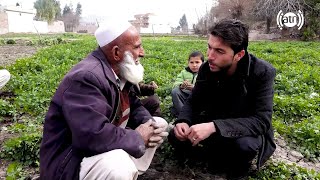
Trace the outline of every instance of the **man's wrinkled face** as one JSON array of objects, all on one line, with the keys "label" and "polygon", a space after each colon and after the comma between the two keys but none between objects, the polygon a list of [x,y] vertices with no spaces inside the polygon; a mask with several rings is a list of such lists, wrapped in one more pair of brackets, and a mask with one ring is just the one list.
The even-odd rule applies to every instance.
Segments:
[{"label": "man's wrinkled face", "polygon": [[141,38],[138,31],[133,27],[132,27],[125,31],[121,38],[122,43],[119,47],[118,55],[120,62],[119,60],[118,67],[120,72],[120,77],[125,79],[133,84],[137,84],[141,81],[143,80],[143,74],[144,70],[142,65],[140,63],[140,58],[144,56],[144,50],[142,46],[142,43]]},{"label": "man's wrinkled face", "polygon": [[119,65],[120,75],[121,77],[130,82],[133,84],[137,84],[141,81],[143,80],[144,69],[142,65],[140,63],[140,57],[138,57],[134,59],[134,57],[132,53],[128,51],[125,51],[123,60],[121,62]]},{"label": "man's wrinkled face", "polygon": [[134,28],[129,28],[126,35],[123,39],[124,44],[123,49],[125,52],[128,51],[130,52],[133,57],[133,58],[135,61],[135,63],[139,63],[139,58],[144,57],[144,50],[142,46],[142,43],[141,38],[138,31]]}]

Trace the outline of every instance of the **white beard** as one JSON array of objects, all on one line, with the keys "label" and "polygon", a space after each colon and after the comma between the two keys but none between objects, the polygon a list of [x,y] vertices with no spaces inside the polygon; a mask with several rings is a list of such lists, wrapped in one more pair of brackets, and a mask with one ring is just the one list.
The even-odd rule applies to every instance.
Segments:
[{"label": "white beard", "polygon": [[143,80],[144,70],[143,66],[139,63],[139,57],[137,60],[138,63],[136,65],[135,61],[137,61],[133,59],[133,55],[129,52],[127,50],[124,54],[124,58],[122,62],[119,64],[120,74],[121,77],[133,84],[137,84]]}]

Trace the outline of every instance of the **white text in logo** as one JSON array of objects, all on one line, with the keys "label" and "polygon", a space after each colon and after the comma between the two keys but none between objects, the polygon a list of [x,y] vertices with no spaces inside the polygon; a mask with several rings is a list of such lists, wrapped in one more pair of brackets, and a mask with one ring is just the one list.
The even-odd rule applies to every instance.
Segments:
[{"label": "white text in logo", "polygon": [[282,29],[284,25],[285,26],[290,28],[291,27],[297,26],[299,31],[301,29],[304,23],[304,17],[301,11],[300,10],[296,13],[290,12],[286,12],[288,13],[284,14],[281,9],[277,15],[277,24],[280,29]]}]

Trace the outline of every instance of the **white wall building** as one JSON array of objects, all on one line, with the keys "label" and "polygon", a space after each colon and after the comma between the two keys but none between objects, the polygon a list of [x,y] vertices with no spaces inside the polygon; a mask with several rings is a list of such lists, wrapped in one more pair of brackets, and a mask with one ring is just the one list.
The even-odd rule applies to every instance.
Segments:
[{"label": "white wall building", "polygon": [[171,28],[169,23],[160,18],[160,16],[158,16],[152,13],[148,13],[144,14],[136,14],[134,17],[136,18],[133,20],[128,21],[135,26],[139,31],[140,33],[145,34],[154,34],[152,33],[159,34],[167,34],[171,33]]},{"label": "white wall building", "polygon": [[[25,10],[19,7],[20,6],[14,7],[7,7],[5,10],[8,20],[8,31],[11,32],[15,33],[30,32],[34,32],[35,30],[35,26],[33,22],[33,19],[36,13],[36,11],[35,9]],[[48,25],[47,24],[39,23],[40,30],[46,32],[48,32],[48,29],[44,27]]]},{"label": "white wall building", "polygon": [[140,33],[144,33],[153,34],[153,33],[158,34],[156,33],[162,34],[166,34],[171,33],[171,29],[170,24],[167,23],[169,22],[166,22],[158,16],[154,14],[149,14],[149,18],[148,23],[149,23],[148,27],[141,27],[140,29]]},{"label": "white wall building", "polygon": [[11,7],[6,7],[2,8],[2,12],[0,12],[0,34],[11,32],[14,33],[50,33],[48,32],[59,33],[64,32],[64,24],[62,21],[54,22],[50,25],[48,25],[48,23],[44,21],[35,21],[34,18],[36,14],[36,9],[23,9],[19,6],[9,6]]}]

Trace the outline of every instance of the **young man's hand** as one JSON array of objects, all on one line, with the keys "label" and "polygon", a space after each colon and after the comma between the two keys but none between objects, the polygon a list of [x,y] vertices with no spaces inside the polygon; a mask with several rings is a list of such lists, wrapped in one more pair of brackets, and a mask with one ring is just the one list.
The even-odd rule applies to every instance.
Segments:
[{"label": "young man's hand", "polygon": [[199,142],[207,138],[212,134],[216,132],[216,130],[215,126],[213,122],[208,122],[210,123],[206,123],[196,124],[190,127],[190,133],[188,135],[188,139],[192,142],[193,146],[197,145]]},{"label": "young man's hand", "polygon": [[177,123],[174,128],[174,132],[176,137],[181,141],[186,141],[188,138],[189,132],[190,134],[189,125],[186,123]]}]

